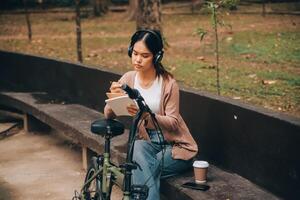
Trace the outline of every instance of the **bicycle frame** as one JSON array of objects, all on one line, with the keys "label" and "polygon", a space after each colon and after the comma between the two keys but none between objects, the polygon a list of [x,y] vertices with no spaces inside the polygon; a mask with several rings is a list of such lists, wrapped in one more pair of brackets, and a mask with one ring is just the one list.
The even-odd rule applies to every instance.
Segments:
[{"label": "bicycle frame", "polygon": [[[134,148],[134,143],[138,125],[142,116],[143,112],[148,112],[155,120],[155,116],[146,104],[143,98],[139,95],[138,97],[134,98],[138,104],[139,110],[133,119],[133,124],[130,130],[128,141],[128,147],[126,157],[126,162],[118,167],[110,162],[110,140],[113,134],[112,133],[109,126],[105,127],[107,131],[105,135],[105,146],[102,160],[102,156],[98,156],[96,159],[96,163],[93,163],[94,167],[91,169],[94,169],[94,172],[90,178],[88,175],[90,173],[87,173],[87,179],[82,188],[79,199],[83,200],[90,199],[90,190],[87,194],[85,191],[90,185],[93,180],[96,180],[96,191],[100,196],[104,194],[105,198],[110,197],[110,195],[112,184],[114,184],[121,188],[123,192],[123,200],[130,200],[132,195],[138,195],[138,199],[141,195],[147,196],[148,190],[147,188],[142,188],[145,186],[136,185],[135,184],[133,188],[131,182],[132,170],[136,169],[138,165],[132,161]],[[101,188],[100,195],[97,188],[100,188],[99,185],[101,182]],[[101,179],[98,183],[97,177],[101,177],[102,181]],[[101,158],[102,164],[99,164]]]},{"label": "bicycle frame", "polygon": [[[105,193],[109,192],[109,183],[106,175],[110,173],[114,175],[115,180],[113,181],[118,187],[123,188],[124,176],[124,175],[121,171],[122,169],[112,164],[110,164],[109,155],[108,153],[105,153],[104,158],[104,162],[103,167],[101,166],[99,166],[99,168],[91,178],[85,182],[82,188],[83,188],[90,184],[98,175],[102,174],[102,192]],[[128,195],[130,195],[129,193],[127,196],[126,194],[126,198],[122,198],[125,200],[125,199],[128,200],[130,199]],[[108,180],[111,181],[113,180]],[[124,196],[125,197],[125,193]]]},{"label": "bicycle frame", "polygon": [[[97,177],[102,174],[102,180],[101,189],[102,193],[109,193],[112,182],[120,188],[122,189],[123,193],[123,200],[130,200],[131,192],[131,182],[132,170],[137,168],[136,167],[132,160],[133,153],[134,147],[134,143],[137,127],[140,120],[144,111],[143,106],[144,105],[140,105],[140,109],[136,115],[134,116],[132,129],[131,127],[128,140],[128,146],[126,159],[126,163],[123,166],[125,167],[118,167],[110,162],[110,140],[109,131],[105,138],[105,150],[103,156],[103,166],[97,164],[98,168],[94,174],[84,184],[81,190],[81,196],[85,199],[83,192],[85,187],[87,186]],[[98,156],[97,160],[102,156]],[[139,105],[142,102],[138,102]]]}]

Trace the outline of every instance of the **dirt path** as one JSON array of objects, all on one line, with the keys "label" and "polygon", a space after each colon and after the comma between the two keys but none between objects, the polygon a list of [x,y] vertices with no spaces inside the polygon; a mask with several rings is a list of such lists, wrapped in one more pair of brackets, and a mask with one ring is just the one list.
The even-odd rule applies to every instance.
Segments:
[{"label": "dirt path", "polygon": [[[81,161],[81,153],[78,148],[75,147],[69,143],[56,132],[52,132],[47,134],[41,133],[26,133],[22,130],[17,134],[13,135],[0,140],[0,200],[71,200],[75,189],[78,191],[83,181],[85,172],[82,168]],[[120,195],[121,195],[120,191],[114,189],[114,199],[121,199]],[[4,124],[0,124],[0,130],[5,126]]]}]

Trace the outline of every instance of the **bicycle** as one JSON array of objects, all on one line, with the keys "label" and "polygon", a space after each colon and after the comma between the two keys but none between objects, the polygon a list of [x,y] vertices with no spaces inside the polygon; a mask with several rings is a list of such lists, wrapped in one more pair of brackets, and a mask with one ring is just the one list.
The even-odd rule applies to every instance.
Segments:
[{"label": "bicycle", "polygon": [[105,139],[105,146],[103,155],[92,157],[90,166],[87,172],[83,186],[79,195],[75,190],[75,195],[72,200],[109,200],[110,198],[113,185],[117,185],[123,192],[123,200],[129,200],[146,199],[148,195],[148,187],[145,185],[132,185],[131,178],[133,170],[140,166],[132,160],[134,147],[134,143],[138,124],[144,112],[148,112],[157,130],[161,132],[161,128],[159,126],[154,114],[145,102],[143,98],[137,90],[131,88],[125,84],[121,87],[127,93],[129,97],[135,100],[139,108],[139,110],[133,118],[133,124],[129,132],[127,154],[125,163],[117,166],[110,162],[110,139],[116,136],[123,134],[124,130],[124,126],[121,122],[112,119],[98,120],[92,123],[91,128],[92,133],[103,136]]}]

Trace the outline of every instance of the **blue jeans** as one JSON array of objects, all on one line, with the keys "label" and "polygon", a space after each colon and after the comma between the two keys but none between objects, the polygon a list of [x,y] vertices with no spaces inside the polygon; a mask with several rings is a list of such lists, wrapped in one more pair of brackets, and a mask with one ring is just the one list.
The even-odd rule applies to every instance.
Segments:
[{"label": "blue jeans", "polygon": [[[147,200],[160,200],[160,179],[167,178],[176,175],[192,166],[192,160],[187,161],[178,159],[173,159],[171,154],[172,146],[171,144],[165,144],[165,142],[160,140],[159,139],[156,131],[148,131],[151,142],[144,140],[136,140],[134,146],[133,160],[135,161],[140,165],[141,169],[137,168],[138,169],[132,171],[132,180],[133,184],[137,184],[142,185],[147,184],[149,191]],[[163,153],[161,143],[164,143],[165,149],[164,156]]]}]

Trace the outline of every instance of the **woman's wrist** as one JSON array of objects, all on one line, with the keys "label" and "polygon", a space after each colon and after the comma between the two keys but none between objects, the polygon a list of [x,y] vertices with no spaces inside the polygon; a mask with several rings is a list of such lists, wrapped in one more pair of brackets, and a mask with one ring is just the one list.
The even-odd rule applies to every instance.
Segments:
[{"label": "woman's wrist", "polygon": [[148,122],[150,118],[149,119],[150,115],[151,114],[147,113],[146,114],[144,118],[144,126],[147,126],[148,124]]}]

